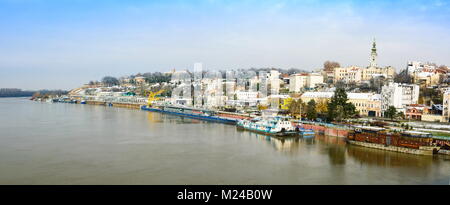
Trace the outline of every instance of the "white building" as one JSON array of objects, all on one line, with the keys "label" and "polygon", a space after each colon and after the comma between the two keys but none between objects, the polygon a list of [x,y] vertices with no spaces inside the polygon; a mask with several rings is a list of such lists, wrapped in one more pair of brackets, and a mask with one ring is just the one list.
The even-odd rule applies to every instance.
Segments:
[{"label": "white building", "polygon": [[268,75],[268,82],[270,85],[270,93],[273,94],[279,94],[280,86],[280,77],[279,79],[280,74],[279,71],[275,70],[271,70],[269,74]]},{"label": "white building", "polygon": [[307,79],[307,87],[310,88],[314,88],[319,84],[320,84],[324,83],[324,79],[322,74],[318,73],[310,73]]},{"label": "white building", "polygon": [[228,100],[226,102],[227,105],[238,107],[255,107],[259,104],[267,104],[267,97],[265,98],[258,98],[259,96],[259,92],[255,91],[237,91],[235,95],[235,98],[228,98]]},{"label": "white building", "polygon": [[416,72],[421,72],[424,68],[424,64],[418,61],[411,61],[407,62],[407,71],[409,75],[411,75]]},{"label": "white building", "polygon": [[294,74],[289,77],[289,91],[294,92],[299,92],[304,88],[315,88],[318,84],[322,84],[324,80],[324,76],[318,73],[303,73],[301,74]]},{"label": "white building", "polygon": [[237,93],[236,91],[236,96],[237,100],[253,100],[258,98],[258,92],[252,91],[238,91]]},{"label": "white building", "polygon": [[419,97],[419,85],[409,84],[390,83],[390,84],[383,86],[381,94],[382,100],[382,112],[386,111],[390,106],[394,106],[398,111],[405,111],[405,106],[412,104],[417,104]]},{"label": "white building", "polygon": [[289,91],[292,92],[300,92],[302,88],[305,88],[307,84],[307,74],[294,74],[289,77]]},{"label": "white building", "polygon": [[450,122],[450,90],[448,90],[444,93],[443,98],[443,113],[442,113],[444,118],[444,122]]}]

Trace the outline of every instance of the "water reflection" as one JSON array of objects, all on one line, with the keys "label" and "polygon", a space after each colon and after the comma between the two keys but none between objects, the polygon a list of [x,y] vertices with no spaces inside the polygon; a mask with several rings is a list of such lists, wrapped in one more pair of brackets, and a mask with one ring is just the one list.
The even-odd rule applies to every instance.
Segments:
[{"label": "water reflection", "polygon": [[277,151],[287,153],[296,153],[301,149],[318,149],[320,154],[328,156],[329,163],[332,165],[346,165],[348,158],[362,164],[370,165],[374,165],[382,167],[417,167],[426,168],[443,160],[438,160],[435,158],[444,158],[444,162],[446,160],[445,156],[434,156],[436,157],[413,155],[386,151],[350,145],[347,145],[344,138],[340,137],[327,136],[323,135],[318,135],[310,137],[291,137],[287,138],[273,137],[261,134],[245,131],[239,131],[245,136],[263,141],[270,145]]},{"label": "water reflection", "polygon": [[256,139],[265,142],[273,147],[276,151],[289,152],[295,152],[295,150],[298,150],[299,144],[299,138],[297,137],[275,137],[267,135],[260,134],[248,131],[240,130],[236,130],[244,137],[246,137]]},{"label": "water reflection", "polygon": [[178,124],[195,124],[208,123],[208,122],[201,120],[194,119],[190,118],[172,115],[164,114],[153,112],[147,112],[147,117],[149,124],[154,123],[166,123],[168,122]]},{"label": "water reflection", "polygon": [[439,163],[440,160],[434,160],[434,158],[430,156],[411,155],[409,154],[393,152],[362,147],[358,146],[349,145],[347,148],[347,155],[361,164],[374,165],[381,167],[418,167],[426,169],[430,167],[433,163],[433,161],[437,161],[434,163]]}]

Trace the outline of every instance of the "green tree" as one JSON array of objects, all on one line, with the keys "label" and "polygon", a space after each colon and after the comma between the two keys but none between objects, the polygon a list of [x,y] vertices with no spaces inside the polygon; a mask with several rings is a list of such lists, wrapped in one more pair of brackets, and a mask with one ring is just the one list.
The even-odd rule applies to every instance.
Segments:
[{"label": "green tree", "polygon": [[316,102],[313,100],[312,100],[308,102],[306,109],[306,114],[307,118],[311,120],[315,120],[317,117],[316,106]]},{"label": "green tree", "polygon": [[340,121],[344,119],[352,117],[356,115],[356,107],[351,103],[346,101],[348,101],[347,95],[344,88],[337,88],[334,93],[334,95],[331,99],[331,100],[328,104],[327,109],[328,111],[327,116],[327,120],[330,121]]},{"label": "green tree", "polygon": [[393,106],[389,106],[387,110],[384,113],[384,117],[389,118],[392,120],[397,116],[397,111],[395,107]]}]

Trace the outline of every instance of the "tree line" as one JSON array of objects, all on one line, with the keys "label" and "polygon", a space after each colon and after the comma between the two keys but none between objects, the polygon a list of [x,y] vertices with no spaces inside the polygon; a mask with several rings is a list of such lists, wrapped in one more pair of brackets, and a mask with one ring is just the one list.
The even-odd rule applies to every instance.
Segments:
[{"label": "tree line", "polygon": [[20,89],[14,88],[1,88],[0,91],[0,97],[31,97],[33,95],[34,91],[24,91]]},{"label": "tree line", "polygon": [[[139,74],[130,76],[130,81],[131,85],[136,83],[134,79],[136,77],[141,76],[145,78],[145,82],[148,83],[157,83],[170,82],[171,78],[171,74],[165,74],[160,72],[156,72],[150,73]],[[120,85],[121,82],[118,78],[110,76],[106,76],[102,78],[101,82],[105,85],[107,86],[111,86]],[[93,85],[96,83],[92,81],[88,84]]]},{"label": "tree line", "polygon": [[350,118],[355,117],[358,113],[355,106],[350,102],[348,102],[348,98],[344,88],[337,88],[333,96],[329,101],[325,101],[317,102],[315,100],[311,100],[307,103],[304,103],[301,99],[295,100],[290,100],[289,104],[287,107],[288,112],[295,117],[304,117],[310,120],[315,120],[319,118],[329,122],[336,121],[341,121]]},{"label": "tree line", "polygon": [[48,94],[49,95],[64,95],[68,93],[68,91],[60,90],[48,90],[44,89],[44,90],[33,91],[27,90],[23,90],[16,88],[0,88],[0,97],[30,97],[38,93],[42,95]]}]

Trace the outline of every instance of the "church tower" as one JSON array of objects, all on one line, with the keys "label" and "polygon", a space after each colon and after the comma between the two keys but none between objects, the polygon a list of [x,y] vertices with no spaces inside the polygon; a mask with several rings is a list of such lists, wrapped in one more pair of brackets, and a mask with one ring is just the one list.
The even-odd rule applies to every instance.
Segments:
[{"label": "church tower", "polygon": [[376,43],[375,39],[374,39],[371,51],[370,64],[371,65],[368,67],[372,67],[376,68],[377,66],[377,61],[376,63],[377,55]]}]

